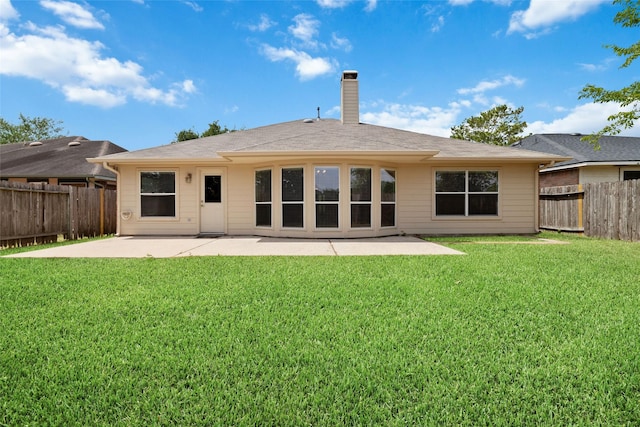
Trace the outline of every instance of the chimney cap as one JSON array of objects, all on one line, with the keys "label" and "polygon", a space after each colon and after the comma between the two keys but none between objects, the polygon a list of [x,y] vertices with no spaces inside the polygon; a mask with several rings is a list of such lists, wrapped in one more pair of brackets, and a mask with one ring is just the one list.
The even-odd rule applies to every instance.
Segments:
[{"label": "chimney cap", "polygon": [[343,72],[343,80],[356,80],[358,75],[358,71],[354,70],[346,70],[344,71]]}]

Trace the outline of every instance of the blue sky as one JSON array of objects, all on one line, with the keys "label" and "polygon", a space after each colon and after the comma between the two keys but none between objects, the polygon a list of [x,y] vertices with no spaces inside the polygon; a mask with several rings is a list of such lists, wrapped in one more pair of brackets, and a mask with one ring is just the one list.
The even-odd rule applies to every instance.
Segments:
[{"label": "blue sky", "polygon": [[[599,130],[619,107],[577,99],[581,88],[590,83],[614,90],[640,79],[638,63],[620,70],[621,60],[604,44],[632,45],[637,39],[637,31],[613,24],[613,17],[620,8],[602,0],[518,0],[360,1],[338,0],[296,1],[155,1],[149,0],[77,1],[42,0],[38,1],[0,0],[0,116],[15,124],[19,114],[62,120],[66,133],[99,140],[106,139],[131,150],[171,143],[178,131],[189,128],[201,133],[214,119],[230,128],[245,129],[292,120],[316,117],[319,106],[322,118],[339,118],[341,71],[359,70],[361,122],[449,137],[451,127],[500,103],[524,108],[523,118],[529,125],[525,133],[576,132],[587,133]],[[639,125],[623,134],[640,136]]]}]

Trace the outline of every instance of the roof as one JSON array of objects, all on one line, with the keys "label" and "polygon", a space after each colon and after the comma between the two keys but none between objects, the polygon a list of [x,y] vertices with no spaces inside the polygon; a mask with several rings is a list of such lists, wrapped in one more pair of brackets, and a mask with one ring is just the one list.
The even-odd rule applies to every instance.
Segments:
[{"label": "roof", "polygon": [[228,162],[256,161],[260,159],[265,161],[277,158],[342,157],[375,159],[402,162],[416,162],[428,159],[436,161],[466,160],[508,160],[516,162],[543,163],[565,160],[567,158],[538,152],[481,144],[367,124],[346,124],[334,119],[299,120],[239,131],[141,150],[99,157],[90,161],[100,162],[105,161],[112,165],[125,163],[196,162],[206,159],[211,161]]},{"label": "roof", "polygon": [[108,141],[92,141],[80,136],[72,136],[33,142],[6,144],[0,145],[0,178],[81,178],[96,177],[115,180],[115,174],[99,164],[91,164],[85,159],[127,151],[125,149]]},{"label": "roof", "polygon": [[535,134],[527,137],[512,146],[516,148],[531,150],[569,157],[573,159],[557,163],[554,168],[563,168],[584,166],[588,164],[640,164],[640,137],[604,136],[600,138],[600,150],[595,150],[593,145],[582,140],[583,135],[577,134]]}]

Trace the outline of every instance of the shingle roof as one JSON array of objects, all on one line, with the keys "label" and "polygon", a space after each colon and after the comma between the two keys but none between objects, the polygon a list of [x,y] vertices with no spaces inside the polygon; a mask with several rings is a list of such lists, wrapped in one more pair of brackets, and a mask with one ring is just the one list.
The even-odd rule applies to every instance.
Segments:
[{"label": "shingle roof", "polygon": [[289,155],[294,152],[304,156],[319,153],[336,155],[345,154],[354,155],[361,153],[369,155],[391,153],[398,155],[416,156],[416,162],[421,158],[433,156],[434,160],[462,159],[485,160],[510,159],[516,161],[544,162],[558,160],[557,156],[536,152],[469,142],[367,124],[344,124],[335,118],[309,121],[299,120],[219,135],[141,150],[101,157],[93,161],[107,161],[113,164],[142,161],[192,161],[205,159],[214,160],[244,156]]},{"label": "shingle roof", "polygon": [[602,136],[600,140],[600,150],[595,150],[591,144],[582,140],[582,135],[576,134],[536,134],[527,137],[512,146],[516,148],[531,150],[571,157],[572,160],[556,163],[557,167],[590,162],[619,162],[640,161],[640,138],[634,137]]},{"label": "shingle roof", "polygon": [[41,145],[27,142],[23,143],[6,144],[0,145],[0,178],[24,177],[43,178],[57,177],[76,178],[97,177],[115,179],[115,174],[99,164],[91,164],[85,159],[127,151],[125,149],[108,141],[92,141],[83,137],[72,136],[41,141]]}]

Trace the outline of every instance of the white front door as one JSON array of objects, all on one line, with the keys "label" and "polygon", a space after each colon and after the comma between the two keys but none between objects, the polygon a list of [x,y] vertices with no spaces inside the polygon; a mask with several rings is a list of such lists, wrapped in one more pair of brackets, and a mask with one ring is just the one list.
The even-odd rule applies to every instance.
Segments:
[{"label": "white front door", "polygon": [[201,170],[200,175],[200,233],[224,233],[225,229],[224,188],[224,177],[221,170]]}]

